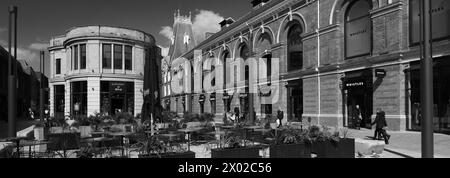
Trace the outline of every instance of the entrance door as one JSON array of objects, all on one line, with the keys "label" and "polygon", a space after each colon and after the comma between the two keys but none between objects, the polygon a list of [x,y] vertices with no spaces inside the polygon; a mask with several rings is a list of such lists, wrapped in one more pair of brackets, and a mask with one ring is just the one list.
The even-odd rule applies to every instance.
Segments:
[{"label": "entrance door", "polygon": [[349,127],[354,127],[356,123],[353,121],[355,121],[355,117],[360,113],[361,120],[360,127],[365,128],[363,127],[370,129],[370,125],[372,112],[372,101],[370,97],[370,95],[371,91],[366,90],[362,88],[357,88],[359,89],[352,89],[348,91],[348,97],[347,102],[348,114],[347,118],[348,118]]},{"label": "entrance door", "polygon": [[119,94],[115,94],[111,99],[111,114],[112,112],[114,116],[115,115],[122,112],[126,112],[125,103],[125,97],[123,95]]},{"label": "entrance door", "polygon": [[[347,77],[344,82],[345,88],[347,95],[346,101],[347,115],[346,120],[347,118],[348,127],[353,128],[357,126],[370,129],[371,118],[373,113],[373,77],[372,70],[366,70],[350,73],[346,73]],[[360,125],[356,125],[355,121],[358,114],[361,120]]]}]

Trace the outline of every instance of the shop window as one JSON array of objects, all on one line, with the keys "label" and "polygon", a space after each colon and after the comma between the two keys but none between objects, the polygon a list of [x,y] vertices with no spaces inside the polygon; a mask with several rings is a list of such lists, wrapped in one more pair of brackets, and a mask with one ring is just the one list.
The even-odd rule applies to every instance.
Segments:
[{"label": "shop window", "polygon": [[125,46],[125,69],[128,70],[132,70],[132,47],[130,46]]},{"label": "shop window", "polygon": [[87,45],[84,44],[80,45],[80,69],[86,69],[86,46]]},{"label": "shop window", "polygon": [[55,85],[54,88],[54,105],[55,113],[64,113],[65,103],[65,86],[63,85]]},{"label": "shop window", "polygon": [[372,44],[372,38],[371,36],[372,32],[372,28],[370,16],[371,4],[368,0],[359,0],[355,1],[350,5],[345,17],[345,55],[347,59],[361,56],[370,55]]},{"label": "shop window", "polygon": [[102,65],[103,69],[111,69],[112,66],[111,65],[112,61],[111,60],[112,53],[111,52],[111,44],[103,44],[102,47]]},{"label": "shop window", "polygon": [[[450,1],[446,0],[432,0],[431,3],[432,35],[433,40],[437,40],[446,39],[450,38],[450,21],[449,23],[450,15]],[[410,0],[410,41],[412,45],[416,45],[420,42],[421,16],[421,6],[423,1],[419,0]]]},{"label": "shop window", "polygon": [[123,57],[122,54],[122,50],[123,50],[121,45],[114,45],[114,69],[123,69],[122,64]]},{"label": "shop window", "polygon": [[292,71],[299,70],[303,68],[303,44],[302,40],[301,35],[303,32],[302,28],[299,22],[297,21],[292,21],[287,25],[289,26],[288,35],[287,47],[288,51],[288,71]]},{"label": "shop window", "polygon": [[71,85],[71,93],[72,91],[71,100],[71,111],[72,115],[87,115],[87,81],[81,81],[77,82],[72,82]]},{"label": "shop window", "polygon": [[55,64],[55,74],[57,75],[61,74],[61,59],[57,58],[59,59],[56,59]]},{"label": "shop window", "polygon": [[79,49],[77,45],[76,44],[73,48],[73,67],[74,65],[73,69],[76,70],[78,70],[78,56],[79,52],[78,48]]}]

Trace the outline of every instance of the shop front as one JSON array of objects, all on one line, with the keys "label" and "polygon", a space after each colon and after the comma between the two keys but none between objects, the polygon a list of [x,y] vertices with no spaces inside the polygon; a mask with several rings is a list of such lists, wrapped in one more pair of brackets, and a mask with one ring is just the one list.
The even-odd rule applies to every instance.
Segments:
[{"label": "shop front", "polygon": [[100,105],[102,113],[106,113],[109,115],[113,115],[124,112],[134,115],[134,82],[125,82],[105,81],[101,81],[100,89],[101,91],[101,105]]},{"label": "shop front", "polygon": [[[450,57],[443,57],[434,59],[434,66],[433,70],[434,74],[434,91],[433,89],[434,97],[434,116],[433,120],[434,126],[436,132],[450,133]],[[420,131],[422,126],[421,102],[420,77],[420,61],[411,62],[409,71],[410,93],[410,102],[411,110],[410,114],[411,116],[408,122],[409,130]]]},{"label": "shop front", "polygon": [[[345,73],[345,78],[343,78],[344,89],[343,87],[345,112],[344,126],[351,128],[361,127],[362,128],[371,128],[371,119],[373,112],[373,75],[371,69],[365,70]],[[360,119],[358,122],[358,118]]]}]

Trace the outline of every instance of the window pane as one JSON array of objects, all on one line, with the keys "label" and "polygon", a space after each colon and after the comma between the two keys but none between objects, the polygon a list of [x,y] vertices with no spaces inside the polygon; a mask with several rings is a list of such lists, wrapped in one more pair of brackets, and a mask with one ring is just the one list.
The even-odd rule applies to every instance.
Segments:
[{"label": "window pane", "polygon": [[56,65],[55,63],[56,71],[55,70],[56,74],[61,74],[61,59],[56,59]]},{"label": "window pane", "polygon": [[73,59],[74,65],[74,70],[77,70],[78,68],[78,46],[74,46],[74,52],[73,50],[74,54],[74,61]]},{"label": "window pane", "polygon": [[103,54],[102,65],[104,69],[111,69],[112,66],[111,65],[112,61],[111,63],[111,44],[103,44]]},{"label": "window pane", "polygon": [[130,46],[126,46],[125,49],[125,69],[128,70],[132,70],[132,47]]},{"label": "window pane", "polygon": [[122,46],[120,45],[114,45],[114,69],[122,69]]},{"label": "window pane", "polygon": [[355,20],[362,17],[370,15],[369,14],[370,8],[370,4],[365,0],[358,0],[360,1],[356,1],[355,4],[353,4],[351,8],[348,12],[347,21],[350,21]]},{"label": "window pane", "polygon": [[84,44],[82,45],[80,45],[80,69],[86,69],[86,45]]},{"label": "window pane", "polygon": [[303,44],[301,36],[302,32],[303,32],[301,27],[300,24],[295,24],[290,27],[288,34],[288,70],[291,71],[295,70],[299,70],[303,68]]}]

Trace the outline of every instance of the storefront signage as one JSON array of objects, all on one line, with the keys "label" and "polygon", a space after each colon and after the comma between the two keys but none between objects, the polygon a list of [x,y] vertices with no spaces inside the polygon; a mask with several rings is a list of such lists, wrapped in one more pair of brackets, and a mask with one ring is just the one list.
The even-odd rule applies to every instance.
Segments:
[{"label": "storefront signage", "polygon": [[366,82],[364,81],[348,81],[350,82],[346,82],[345,85],[345,89],[348,89],[360,87],[367,87],[366,84]]},{"label": "storefront signage", "polygon": [[[438,39],[450,37],[450,0],[432,0],[431,3],[432,35],[433,39]],[[421,19],[420,0],[410,0],[410,16],[411,28],[410,26],[411,34],[411,42],[414,44],[419,43],[421,38],[420,39]]]},{"label": "storefront signage", "polygon": [[125,92],[125,83],[115,82],[111,82],[110,85],[110,92],[119,93]]},{"label": "storefront signage", "polygon": [[381,77],[385,77],[386,75],[386,71],[382,69],[375,69],[375,76],[381,78]]}]

